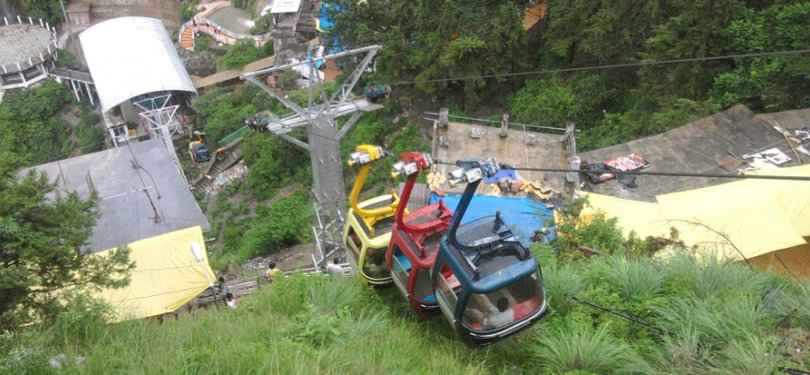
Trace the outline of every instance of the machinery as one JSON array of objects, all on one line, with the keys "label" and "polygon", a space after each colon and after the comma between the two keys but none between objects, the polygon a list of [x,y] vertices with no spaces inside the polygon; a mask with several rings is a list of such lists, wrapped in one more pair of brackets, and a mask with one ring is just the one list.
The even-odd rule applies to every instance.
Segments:
[{"label": "machinery", "polygon": [[406,175],[407,179],[401,195],[400,202],[395,215],[396,220],[393,225],[391,241],[385,258],[395,285],[407,300],[412,308],[420,317],[427,318],[439,310],[432,288],[429,272],[434,263],[439,247],[440,239],[446,232],[452,218],[452,213],[443,201],[423,207],[406,215],[405,210],[420,171],[426,171],[431,167],[432,161],[429,154],[405,153],[399,156],[399,161],[393,165],[393,176]]},{"label": "machinery", "polygon": [[435,295],[440,309],[461,337],[475,345],[488,345],[516,333],[541,319],[547,313],[547,305],[540,266],[528,248],[524,246],[502,220],[499,213],[474,220],[459,228],[460,224],[478,186],[484,178],[492,176],[500,169],[492,158],[472,158],[456,161],[460,168],[450,173],[449,181],[453,183],[468,183],[453,216],[448,232],[442,239],[435,262],[430,273]]},{"label": "machinery", "polygon": [[363,89],[363,93],[368,99],[373,101],[379,98],[386,98],[390,97],[391,87],[388,85],[376,84],[378,85],[371,85],[367,86]]},{"label": "machinery", "polygon": [[196,163],[206,162],[210,160],[209,151],[206,138],[205,133],[198,131],[194,131],[193,134],[197,136],[197,140],[190,142],[188,147],[191,159]]},{"label": "machinery", "polygon": [[370,284],[376,286],[388,286],[392,281],[390,273],[385,263],[385,253],[388,248],[391,237],[391,230],[394,220],[394,216],[400,201],[396,192],[380,196],[358,203],[360,193],[373,163],[384,156],[384,150],[380,147],[369,145],[361,145],[356,147],[356,152],[351,154],[348,162],[349,166],[360,165],[361,167],[349,197],[350,209],[347,215],[343,235],[343,244],[347,250],[346,255],[349,262],[359,275]]}]

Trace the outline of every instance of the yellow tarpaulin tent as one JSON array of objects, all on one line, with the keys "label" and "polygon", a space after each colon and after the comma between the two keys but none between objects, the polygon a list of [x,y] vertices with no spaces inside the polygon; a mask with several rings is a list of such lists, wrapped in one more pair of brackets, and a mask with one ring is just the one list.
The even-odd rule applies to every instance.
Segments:
[{"label": "yellow tarpaulin tent", "polygon": [[[681,192],[657,196],[657,203],[640,202],[609,197],[596,194],[587,194],[591,207],[582,214],[590,214],[594,211],[602,211],[618,219],[619,226],[627,233],[634,230],[640,237],[667,235],[670,227],[676,228],[685,244],[718,251],[730,258],[740,260],[744,257],[762,266],[774,265],[773,259],[779,262],[779,268],[788,269],[795,274],[809,275],[810,253],[801,251],[809,247],[805,238],[810,236],[810,181],[762,180],[749,179]],[[810,165],[789,168],[769,169],[759,173],[769,175],[810,176]],[[786,251],[783,257],[774,253]],[[780,258],[791,258],[790,263]]]},{"label": "yellow tarpaulin tent", "polygon": [[[96,296],[111,304],[117,313],[115,321],[122,321],[149,317],[174,311],[183,306],[207,288],[215,281],[215,276],[208,263],[201,228],[197,226],[134,242],[127,245],[131,252],[130,259],[135,262],[135,268],[130,275],[130,285],[124,288],[104,290]],[[193,246],[198,249],[201,261],[196,258]],[[97,254],[104,255],[111,249]]]}]

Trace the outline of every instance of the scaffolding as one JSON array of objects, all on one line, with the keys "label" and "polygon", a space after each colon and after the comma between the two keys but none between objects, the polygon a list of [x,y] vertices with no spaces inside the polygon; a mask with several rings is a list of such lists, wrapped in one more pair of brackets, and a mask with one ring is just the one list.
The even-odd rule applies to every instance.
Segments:
[{"label": "scaffolding", "polygon": [[177,167],[186,185],[189,184],[182,169],[173,144],[172,135],[184,132],[182,127],[174,116],[179,106],[177,105],[170,105],[171,94],[165,94],[138,100],[132,103],[143,111],[138,114],[139,119],[143,120],[151,138],[158,138],[162,140],[170,155],[173,162]]},{"label": "scaffolding", "polygon": [[[317,250],[313,257],[315,267],[322,265],[325,259],[342,254],[342,230],[345,222],[342,213],[344,208],[345,194],[339,144],[340,140],[359,119],[364,112],[380,109],[381,105],[371,103],[365,98],[355,98],[352,94],[352,90],[363,73],[376,55],[381,46],[375,45],[361,48],[349,50],[323,57],[311,59],[243,74],[240,78],[254,84],[293,111],[292,115],[278,119],[267,119],[267,130],[310,152],[314,184],[313,193],[314,224],[313,229]],[[309,84],[306,108],[291,101],[283,94],[268,87],[259,77],[277,71],[285,70],[308,71]],[[348,74],[338,90],[328,98],[321,77],[316,68],[316,63],[327,60],[365,54],[352,72]],[[292,130],[306,125],[308,144],[288,134]],[[349,119],[339,129],[336,119],[351,114]]]}]

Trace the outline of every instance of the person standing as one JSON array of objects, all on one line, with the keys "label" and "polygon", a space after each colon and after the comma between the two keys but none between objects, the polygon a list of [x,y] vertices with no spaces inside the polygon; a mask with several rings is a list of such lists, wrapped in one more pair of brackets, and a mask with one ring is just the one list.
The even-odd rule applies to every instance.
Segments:
[{"label": "person standing", "polygon": [[279,271],[276,267],[276,263],[271,261],[268,265],[268,269],[266,271],[265,276],[268,282],[269,283],[273,283],[279,275]]},{"label": "person standing", "polygon": [[223,300],[227,300],[226,299],[227,294],[231,294],[229,292],[229,287],[225,281],[224,277],[220,277],[218,280],[218,286],[220,298]]}]

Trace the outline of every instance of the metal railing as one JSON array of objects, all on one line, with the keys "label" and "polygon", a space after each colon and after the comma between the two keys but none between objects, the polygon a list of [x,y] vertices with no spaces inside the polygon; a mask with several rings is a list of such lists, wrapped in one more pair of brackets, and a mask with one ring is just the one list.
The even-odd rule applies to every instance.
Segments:
[{"label": "metal railing", "polygon": [[[51,26],[46,22],[39,18],[36,23],[32,17],[24,18],[18,15],[16,16],[17,24],[25,24],[27,19],[27,23],[33,26],[37,25],[49,31],[51,38],[44,46],[36,46],[32,48],[27,48],[32,52],[26,60],[16,62],[12,65],[0,65],[0,74],[5,74],[25,71],[25,70],[42,63],[46,61],[48,56],[56,54],[57,49],[56,28]],[[14,17],[9,21],[8,17],[3,17],[2,21],[2,25],[9,26],[14,24]],[[40,47],[45,47],[36,51]]]},{"label": "metal railing", "polygon": [[206,18],[195,18],[184,23],[181,27],[178,34],[178,40],[181,44],[184,31],[189,28],[196,31],[202,31],[221,42],[228,42],[228,38],[224,38],[222,40],[216,38],[220,35],[231,38],[235,40],[248,39],[263,43],[272,37],[272,32],[265,33],[260,35],[244,34],[231,31],[224,28],[219,24]]}]

